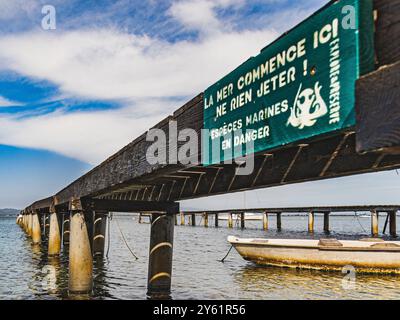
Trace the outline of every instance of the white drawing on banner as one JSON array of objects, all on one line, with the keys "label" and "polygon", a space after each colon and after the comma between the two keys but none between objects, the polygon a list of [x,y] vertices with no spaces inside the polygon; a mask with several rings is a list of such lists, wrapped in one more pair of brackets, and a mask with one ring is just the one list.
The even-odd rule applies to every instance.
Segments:
[{"label": "white drawing on banner", "polygon": [[302,84],[300,84],[293,106],[291,109],[291,113],[289,118],[287,124],[300,129],[313,126],[317,121],[317,119],[327,114],[328,110],[327,106],[322,97],[321,92],[322,86],[319,85],[319,82],[316,82],[314,88],[307,88],[302,91]]}]

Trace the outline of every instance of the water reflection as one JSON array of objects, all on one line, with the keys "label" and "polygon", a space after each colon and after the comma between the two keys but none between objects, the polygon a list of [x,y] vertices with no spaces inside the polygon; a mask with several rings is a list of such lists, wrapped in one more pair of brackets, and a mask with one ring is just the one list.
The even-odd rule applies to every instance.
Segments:
[{"label": "water reflection", "polygon": [[[172,292],[169,298],[178,299],[332,299],[400,299],[400,280],[399,276],[381,275],[356,275],[355,287],[349,290],[343,287],[342,282],[344,275],[339,272],[329,272],[260,266],[244,260],[233,249],[224,264],[218,261],[227,253],[230,246],[225,239],[229,234],[241,237],[316,238],[327,237],[322,231],[322,221],[316,216],[316,231],[313,235],[306,232],[307,219],[302,217],[282,217],[282,232],[277,232],[274,227],[275,223],[273,217],[269,220],[271,228],[268,232],[261,230],[259,222],[246,222],[246,229],[227,229],[222,220],[219,229],[202,227],[180,226],[175,228],[174,251],[174,262],[172,276]],[[130,217],[118,217],[119,223],[129,245],[140,258],[136,261],[127,249],[116,225],[111,222],[111,236],[109,257],[95,257],[93,267],[93,293],[89,295],[68,295],[68,246],[64,247],[59,257],[51,258],[47,257],[47,241],[43,241],[40,246],[32,246],[30,241],[16,224],[14,219],[0,219],[0,299],[137,299],[156,298],[147,296],[147,280],[149,233],[149,224],[140,225]],[[332,232],[329,236],[341,239],[352,239],[368,236],[359,225],[350,218],[346,219],[331,217]],[[369,218],[360,221],[366,231],[369,227]]]}]

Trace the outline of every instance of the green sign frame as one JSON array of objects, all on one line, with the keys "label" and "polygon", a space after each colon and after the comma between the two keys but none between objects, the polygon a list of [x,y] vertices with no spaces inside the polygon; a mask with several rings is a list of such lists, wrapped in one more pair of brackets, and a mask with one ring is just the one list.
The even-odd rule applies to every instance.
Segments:
[{"label": "green sign frame", "polygon": [[327,5],[265,48],[256,56],[251,58],[204,91],[204,127],[202,139],[202,165],[216,164],[252,153],[257,153],[331,132],[355,126],[355,84],[359,76],[374,70],[373,12],[372,0],[340,0]]}]

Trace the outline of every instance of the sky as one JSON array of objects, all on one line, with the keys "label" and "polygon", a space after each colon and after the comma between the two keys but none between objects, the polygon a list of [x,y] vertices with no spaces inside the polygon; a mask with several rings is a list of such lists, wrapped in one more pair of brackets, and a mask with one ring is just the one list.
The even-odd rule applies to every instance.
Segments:
[{"label": "sky", "polygon": [[[327,0],[138,0],[97,1],[71,0],[0,0],[0,208],[9,207],[22,208],[36,200],[52,195],[121,148],[246,60],[279,36],[328,2]],[[335,204],[395,203],[400,192],[400,180],[396,171],[392,171],[267,189],[182,203],[187,207],[199,209],[232,206],[277,206]],[[44,5],[53,5],[56,11],[56,30],[43,30],[42,25]]]}]

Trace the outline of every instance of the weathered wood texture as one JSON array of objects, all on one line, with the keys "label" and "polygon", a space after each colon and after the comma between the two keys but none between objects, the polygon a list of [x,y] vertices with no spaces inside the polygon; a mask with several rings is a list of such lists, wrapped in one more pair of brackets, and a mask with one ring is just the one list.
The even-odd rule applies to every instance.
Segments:
[{"label": "weathered wood texture", "polygon": [[357,143],[356,148],[358,152],[362,152],[380,149],[381,148],[393,148],[400,147],[400,61],[397,63],[383,68],[363,78],[357,85],[357,102],[356,106],[357,122],[356,130],[357,138]]},{"label": "weathered wood texture", "polygon": [[[162,164],[150,165],[146,160],[146,150],[153,142],[146,142],[146,133],[141,136],[86,174],[55,195],[55,201],[59,204],[68,203],[72,198],[91,197],[114,200],[171,201],[279,185],[375,171],[400,168],[400,155],[385,153],[374,153],[360,154],[356,152],[356,139],[363,136],[363,132],[357,132],[357,136],[351,131],[330,134],[302,142],[308,144],[300,149],[298,143],[268,151],[267,155],[255,154],[255,169],[252,175],[244,176],[236,176],[236,165],[223,165],[186,167],[178,164]],[[357,85],[357,103],[359,114],[363,114],[366,123],[372,119],[367,113],[371,113],[374,108],[399,109],[394,98],[399,96],[395,91],[399,76],[397,64],[377,71],[360,79]],[[400,7],[400,0],[375,0],[374,5],[377,15],[375,42],[375,48],[378,66],[395,63],[400,58],[399,45],[400,31],[399,27]],[[200,94],[154,127],[164,130],[168,134],[169,129],[168,124],[169,120],[177,121],[178,130],[188,128],[200,132],[203,125],[203,96]],[[394,123],[400,123],[400,115],[396,110],[391,113],[381,112],[382,118],[376,119],[375,125],[376,129],[364,132],[373,141],[380,130],[386,135],[397,132]],[[34,204],[28,208],[44,210],[52,204],[53,198],[48,198]],[[393,79],[384,84],[375,79]],[[391,129],[386,131],[379,129],[386,125]],[[396,145],[397,138],[391,141],[391,145]],[[390,122],[384,114],[390,115]],[[360,122],[358,129],[364,125]]]},{"label": "weathered wood texture", "polygon": [[375,40],[376,56],[378,65],[381,66],[394,63],[400,59],[400,43],[399,39],[400,33],[400,0],[374,0],[374,9],[377,13]]},{"label": "weathered wood texture", "polygon": [[372,151],[384,148],[388,148],[388,152],[399,152],[400,142],[400,129],[398,124],[400,121],[400,61],[400,0],[375,0],[374,7],[377,13],[375,40],[376,56],[377,64],[381,69],[363,77],[357,82],[356,99],[356,105],[357,123],[356,127],[357,139],[357,144],[356,148],[357,152],[361,152]]}]

